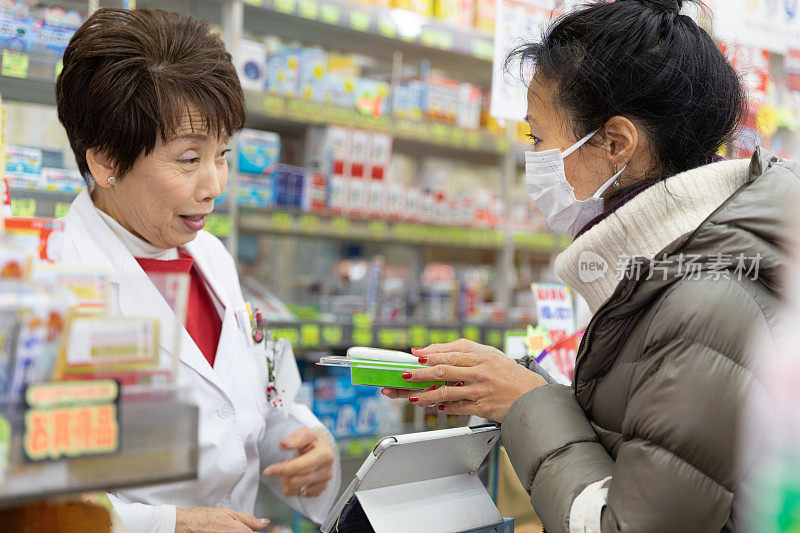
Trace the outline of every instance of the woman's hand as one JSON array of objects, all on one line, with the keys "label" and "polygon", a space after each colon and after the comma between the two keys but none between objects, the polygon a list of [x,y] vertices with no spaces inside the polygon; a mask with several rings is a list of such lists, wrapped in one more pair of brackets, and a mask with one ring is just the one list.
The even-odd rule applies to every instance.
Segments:
[{"label": "woman's hand", "polygon": [[391,398],[408,398],[410,402],[420,405],[439,404],[438,409],[448,414],[475,415],[498,422],[502,421],[514,402],[530,390],[547,384],[544,378],[524,367],[495,348],[462,339],[450,343],[433,345],[412,351],[419,359],[420,363],[431,367],[407,372],[402,376],[409,382],[444,381],[455,385],[435,388],[431,387],[422,392],[383,388],[383,394]]},{"label": "woman's hand", "polygon": [[258,519],[250,514],[237,512],[227,508],[195,507],[191,508],[177,508],[175,533],[251,533],[255,531],[260,531],[267,527],[270,521],[266,519]]},{"label": "woman's hand", "polygon": [[333,470],[335,455],[333,448],[333,444],[326,431],[321,429],[301,428],[278,443],[283,450],[297,450],[296,458],[268,466],[261,475],[273,477],[279,477],[284,495],[288,497],[302,496],[309,497],[319,496],[327,487],[334,474]]}]

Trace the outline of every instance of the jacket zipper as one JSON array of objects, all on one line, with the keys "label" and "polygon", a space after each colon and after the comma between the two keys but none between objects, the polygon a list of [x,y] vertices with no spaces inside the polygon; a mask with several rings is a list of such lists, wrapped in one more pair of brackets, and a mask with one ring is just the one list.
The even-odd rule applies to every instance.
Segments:
[{"label": "jacket zipper", "polygon": [[632,281],[630,286],[618,301],[612,305],[602,308],[594,315],[587,328],[584,338],[585,342],[581,342],[579,352],[576,357],[575,379],[573,382],[573,387],[577,393],[577,378],[579,371],[584,359],[583,355],[588,351],[591,340],[591,336],[596,325],[607,313],[619,307],[628,301],[636,288],[640,283],[640,278]]}]

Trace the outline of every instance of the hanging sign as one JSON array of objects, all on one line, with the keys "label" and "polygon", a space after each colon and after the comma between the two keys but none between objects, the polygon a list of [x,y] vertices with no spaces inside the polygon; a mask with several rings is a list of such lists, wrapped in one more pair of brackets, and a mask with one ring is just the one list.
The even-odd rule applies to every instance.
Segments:
[{"label": "hanging sign", "polygon": [[789,48],[800,48],[800,0],[725,0],[723,9],[723,2],[717,2],[713,15],[714,36],[727,42],[734,42],[780,54],[785,54]]},{"label": "hanging sign", "polygon": [[534,283],[530,286],[535,296],[538,319],[538,325],[548,330],[553,341],[556,342],[574,333],[576,329],[571,291],[567,286],[560,284]]},{"label": "hanging sign", "polygon": [[562,12],[553,10],[559,2],[552,0],[498,0],[496,11],[492,89],[491,96],[490,115],[498,120],[504,119],[520,122],[526,114],[527,100],[527,86],[533,73],[532,66],[526,66],[523,73],[520,62],[509,64],[506,69],[506,59],[510,52],[522,44],[538,38],[548,23]]}]

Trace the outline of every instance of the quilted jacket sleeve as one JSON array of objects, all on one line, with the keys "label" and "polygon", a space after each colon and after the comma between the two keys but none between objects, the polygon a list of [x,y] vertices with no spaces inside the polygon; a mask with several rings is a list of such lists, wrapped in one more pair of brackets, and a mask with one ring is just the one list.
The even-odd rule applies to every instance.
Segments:
[{"label": "quilted jacket sleeve", "polygon": [[[532,502],[549,533],[571,531],[570,514],[576,499],[588,486],[605,479],[601,504],[596,506],[596,529],[604,532],[721,531],[730,519],[732,503],[740,481],[736,448],[739,415],[745,398],[757,384],[749,367],[750,347],[746,341],[753,325],[766,328],[764,314],[756,299],[735,283],[698,283],[679,283],[674,291],[661,299],[640,351],[623,418],[623,439],[614,462],[597,440],[593,429],[569,388],[548,386],[536,389],[519,400],[508,413],[503,425],[503,439],[516,472],[532,496]],[[719,313],[719,309],[737,309],[736,313]]]}]

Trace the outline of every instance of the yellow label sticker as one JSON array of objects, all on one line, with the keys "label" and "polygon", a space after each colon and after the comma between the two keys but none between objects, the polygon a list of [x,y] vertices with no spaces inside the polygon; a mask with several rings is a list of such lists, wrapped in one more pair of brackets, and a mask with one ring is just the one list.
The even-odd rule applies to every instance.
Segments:
[{"label": "yellow label sticker", "polygon": [[12,216],[22,218],[34,218],[36,213],[36,203],[35,199],[29,198],[12,198],[11,200]]},{"label": "yellow label sticker", "polygon": [[271,221],[276,230],[281,231],[287,231],[291,228],[292,224],[292,218],[291,214],[287,213],[280,212],[272,213]]},{"label": "yellow label sticker", "polygon": [[29,57],[27,54],[6,49],[4,49],[2,53],[2,66],[0,73],[5,76],[24,79],[28,77]]},{"label": "yellow label sticker", "polygon": [[320,9],[320,18],[324,23],[334,25],[338,25],[341,20],[341,10],[339,6],[323,3]]},{"label": "yellow label sticker", "polygon": [[274,5],[274,10],[284,13],[290,13],[294,12],[295,8],[295,0],[275,0]]},{"label": "yellow label sticker", "polygon": [[322,327],[322,342],[328,347],[336,347],[341,346],[344,336],[343,327],[335,325],[327,325]]},{"label": "yellow label sticker", "polygon": [[300,342],[303,347],[312,348],[317,348],[320,344],[320,327],[316,324],[302,324],[300,331]]},{"label": "yellow label sticker", "polygon": [[298,12],[300,17],[312,20],[316,20],[318,16],[319,10],[319,4],[317,0],[300,0],[298,6]]},{"label": "yellow label sticker", "polygon": [[365,32],[369,30],[371,20],[370,13],[358,10],[353,10],[355,11],[351,11],[349,20],[351,28],[357,31]]},{"label": "yellow label sticker", "polygon": [[63,202],[56,202],[54,209],[54,218],[60,218],[65,216],[69,209],[71,204]]},{"label": "yellow label sticker", "polygon": [[370,346],[372,343],[372,338],[373,338],[371,329],[354,329],[352,335],[353,344],[360,346]]}]

